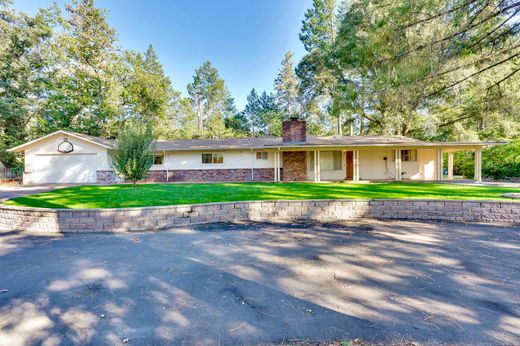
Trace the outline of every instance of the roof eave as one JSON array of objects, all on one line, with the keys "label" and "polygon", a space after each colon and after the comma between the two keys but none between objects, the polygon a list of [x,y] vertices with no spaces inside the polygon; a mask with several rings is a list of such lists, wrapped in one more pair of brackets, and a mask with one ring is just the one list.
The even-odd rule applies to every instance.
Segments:
[{"label": "roof eave", "polygon": [[61,133],[90,143],[99,146],[109,149],[113,149],[113,147],[99,143],[77,135],[71,132],[70,132],[63,130],[58,130],[56,131],[28,142],[20,145],[13,148],[7,149],[7,152],[16,152],[16,153],[24,151],[25,149],[26,148],[36,143],[45,139]]}]

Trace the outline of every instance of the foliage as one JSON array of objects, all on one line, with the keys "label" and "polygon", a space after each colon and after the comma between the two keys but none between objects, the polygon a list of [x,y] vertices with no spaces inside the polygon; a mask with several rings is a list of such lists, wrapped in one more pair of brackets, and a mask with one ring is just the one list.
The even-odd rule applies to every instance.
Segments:
[{"label": "foliage", "polygon": [[519,133],[518,118],[519,97],[518,64],[519,51],[517,15],[520,3],[512,1],[454,0],[405,0],[382,2],[378,0],[356,0],[344,2],[338,15],[336,36],[332,41],[334,21],[327,1],[316,1],[306,15],[300,38],[309,52],[298,65],[298,74],[303,96],[306,102],[317,101],[330,117],[336,116],[343,125],[342,115],[346,115],[345,120],[353,124],[358,133],[397,134],[437,140],[501,138],[509,138]]},{"label": "foliage", "polygon": [[50,46],[48,59],[50,64],[49,77],[46,82],[46,96],[39,115],[37,130],[40,135],[62,129],[93,135],[103,135],[104,127],[118,110],[117,105],[112,102],[112,68],[115,58],[115,32],[106,21],[107,11],[94,7],[94,0],[73,0],[64,6],[69,17],[59,17],[60,29]]},{"label": "foliage", "polygon": [[241,114],[246,122],[250,132],[253,136],[260,136],[281,135],[281,123],[283,115],[279,108],[273,95],[262,92],[259,96],[254,87],[246,98],[248,102]]},{"label": "foliage", "polygon": [[52,27],[54,14],[52,10],[41,10],[33,17],[10,10],[8,1],[0,0],[0,151],[0,162],[9,167],[18,167],[23,163],[13,154],[4,151],[9,148],[23,143],[31,133],[38,104],[38,98],[44,92],[45,70],[47,66],[43,51],[52,36]]},{"label": "foliage", "polygon": [[164,127],[168,128],[169,112],[173,104],[179,97],[178,92],[174,91],[170,80],[165,74],[162,66],[153,47],[150,45],[145,53],[137,52],[125,52],[124,59],[127,65],[124,76],[121,76],[123,87],[123,104],[125,118],[133,114],[137,114],[145,121],[151,123],[154,129],[154,133],[161,133],[161,137],[168,137],[168,133],[164,133]]},{"label": "foliage", "polygon": [[[508,144],[486,148],[482,153],[482,176],[486,178],[501,179],[506,179],[516,177],[520,177],[520,140],[515,140]],[[461,174],[470,179],[472,179],[474,175],[474,157],[472,152],[462,152],[454,154],[454,171]]]},{"label": "foliage", "polygon": [[115,172],[126,180],[131,180],[134,188],[137,181],[145,178],[153,163],[155,148],[155,140],[153,134],[151,125],[139,120],[134,119],[127,122],[116,139],[117,151],[110,152],[110,163]]},{"label": "foliage", "polygon": [[357,199],[401,199],[406,198],[427,199],[474,200],[506,200],[501,195],[508,192],[518,192],[518,188],[509,188],[490,186],[474,186],[450,184],[412,183],[384,183],[362,184],[324,183],[292,183],[222,183],[200,184],[142,184],[133,189],[129,185],[121,184],[109,186],[81,186],[62,189],[18,198],[5,202],[9,205],[56,208],[56,206],[75,209],[82,208],[114,208],[156,206],[199,203],[239,201],[268,200]]},{"label": "foliage", "polygon": [[309,52],[315,49],[326,49],[330,44],[334,43],[337,30],[336,25],[337,18],[335,13],[336,1],[334,0],[313,0],[313,7],[307,10],[305,14],[305,18],[302,23],[302,28],[299,37],[305,48]]},{"label": "foliage", "polygon": [[300,39],[308,53],[297,65],[296,72],[299,82],[299,97],[302,108],[302,115],[309,123],[309,127],[312,134],[329,134],[333,132],[341,135],[343,131],[343,119],[345,115],[344,99],[348,96],[340,86],[340,81],[342,77],[342,71],[336,68],[335,56],[331,53],[334,47],[337,34],[338,15],[336,13],[336,0],[313,0],[313,7],[307,10],[300,34]]},{"label": "foliage", "polygon": [[196,115],[198,132],[198,136],[202,138],[206,137],[213,138],[223,138],[232,135],[225,127],[225,119],[236,112],[233,101],[223,79],[219,75],[218,70],[212,66],[210,61],[206,61],[201,67],[196,70],[192,82],[187,87],[188,92],[193,109]]},{"label": "foliage", "polygon": [[274,83],[274,88],[276,92],[276,102],[285,119],[295,116],[298,116],[298,82],[292,59],[294,54],[288,50],[284,57]]}]

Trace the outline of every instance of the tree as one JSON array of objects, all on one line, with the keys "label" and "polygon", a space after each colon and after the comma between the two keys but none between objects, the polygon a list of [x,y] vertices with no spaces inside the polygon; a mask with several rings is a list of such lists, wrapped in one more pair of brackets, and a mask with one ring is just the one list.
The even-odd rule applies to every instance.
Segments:
[{"label": "tree", "polygon": [[274,88],[276,92],[276,98],[277,104],[286,119],[294,116],[298,116],[298,81],[296,76],[292,59],[293,57],[293,52],[288,51],[285,55],[274,83]]},{"label": "tree", "polygon": [[299,63],[296,70],[299,81],[300,99],[303,114],[309,123],[311,131],[316,134],[325,134],[333,132],[341,135],[343,131],[345,114],[348,107],[344,107],[349,97],[341,83],[343,76],[342,70],[337,69],[336,57],[333,53],[337,32],[338,17],[336,13],[336,0],[313,0],[313,7],[307,10],[300,34],[300,39],[308,53]]},{"label": "tree", "polygon": [[299,37],[305,48],[309,53],[315,49],[325,49],[334,43],[337,29],[336,19],[336,0],[313,0],[313,7],[307,10],[305,14],[305,18],[302,22],[302,28]]},{"label": "tree", "polygon": [[259,96],[255,89],[253,88],[247,97],[248,102],[241,113],[248,124],[250,131],[254,136],[277,135],[281,134],[281,122],[283,116],[276,103],[274,96],[263,91]]},{"label": "tree", "polygon": [[10,1],[0,0],[0,153],[0,162],[9,167],[19,166],[23,163],[17,159],[16,155],[5,151],[7,148],[18,145],[32,138],[34,122],[37,113],[41,106],[41,97],[45,93],[44,86],[48,64],[44,52],[52,36],[52,26],[54,25],[55,9],[41,10],[33,17],[16,11],[9,7]]},{"label": "tree", "polygon": [[217,69],[213,67],[209,61],[208,61],[195,71],[193,78],[193,82],[188,85],[187,88],[191,103],[197,119],[198,135],[200,137],[221,138],[230,136],[231,133],[225,128],[225,119],[230,116],[236,113],[234,101],[225,85],[224,80],[220,77]]},{"label": "tree", "polygon": [[153,134],[151,125],[141,120],[132,119],[128,121],[120,132],[116,140],[117,150],[110,153],[110,163],[115,172],[126,180],[132,181],[132,186],[135,187],[137,181],[145,178],[149,170],[153,164],[154,155],[156,144]]},{"label": "tree", "polygon": [[152,124],[154,131],[159,138],[166,138],[170,137],[169,128],[172,112],[178,105],[180,94],[173,89],[170,78],[165,75],[163,67],[159,60],[155,51],[150,44],[145,53],[125,52],[124,58],[127,68],[123,70],[123,75],[120,76],[123,87],[123,103],[125,118],[131,115],[138,115],[144,120]]},{"label": "tree", "polygon": [[114,95],[114,84],[113,73],[116,55],[114,44],[116,39],[115,32],[108,24],[106,20],[107,11],[94,7],[94,0],[73,0],[64,6],[68,14],[68,18],[60,18],[61,28],[51,46],[51,57],[53,65],[46,87],[46,100],[39,119],[38,130],[43,134],[59,129],[65,129],[93,135],[103,135],[105,126],[114,115],[120,113],[118,95]]},{"label": "tree", "polygon": [[[486,102],[472,111],[473,116],[480,118],[514,81],[518,67],[515,61],[520,53],[520,47],[517,43],[518,27],[514,20],[520,3],[512,1],[482,1],[478,0],[396,1],[383,6],[376,0],[350,1],[344,12],[333,53],[336,64],[331,69],[340,69],[342,73],[342,83],[352,102],[345,103],[352,112],[360,112],[368,123],[369,129],[374,133],[407,135],[422,138],[438,138],[438,130],[457,123],[463,124],[470,116],[456,112],[450,119],[442,119],[436,112],[440,105],[452,107],[478,90],[480,100],[485,95]],[[498,93],[490,93],[492,89],[500,89]]]}]

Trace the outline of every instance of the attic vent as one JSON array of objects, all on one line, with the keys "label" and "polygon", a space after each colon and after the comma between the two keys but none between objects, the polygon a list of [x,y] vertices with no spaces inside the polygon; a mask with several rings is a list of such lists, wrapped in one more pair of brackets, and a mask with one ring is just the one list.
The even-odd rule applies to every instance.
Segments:
[{"label": "attic vent", "polygon": [[58,152],[63,153],[69,153],[74,151],[74,147],[72,143],[69,142],[67,138],[63,138],[62,142],[58,145]]}]

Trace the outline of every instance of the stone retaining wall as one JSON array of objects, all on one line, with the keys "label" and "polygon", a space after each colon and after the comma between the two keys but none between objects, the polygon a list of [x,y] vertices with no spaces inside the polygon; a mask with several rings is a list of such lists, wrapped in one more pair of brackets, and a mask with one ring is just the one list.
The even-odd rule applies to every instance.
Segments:
[{"label": "stone retaining wall", "polygon": [[183,225],[189,225],[218,222],[247,221],[306,221],[310,220],[323,221],[338,221],[359,218],[392,219],[438,220],[466,222],[495,222],[513,224],[520,224],[520,203],[503,202],[453,201],[425,200],[312,200],[308,201],[265,201],[217,203],[158,207],[115,209],[86,209],[82,210],[27,208],[6,206],[0,206],[0,229],[57,232],[117,232],[154,230]]}]

